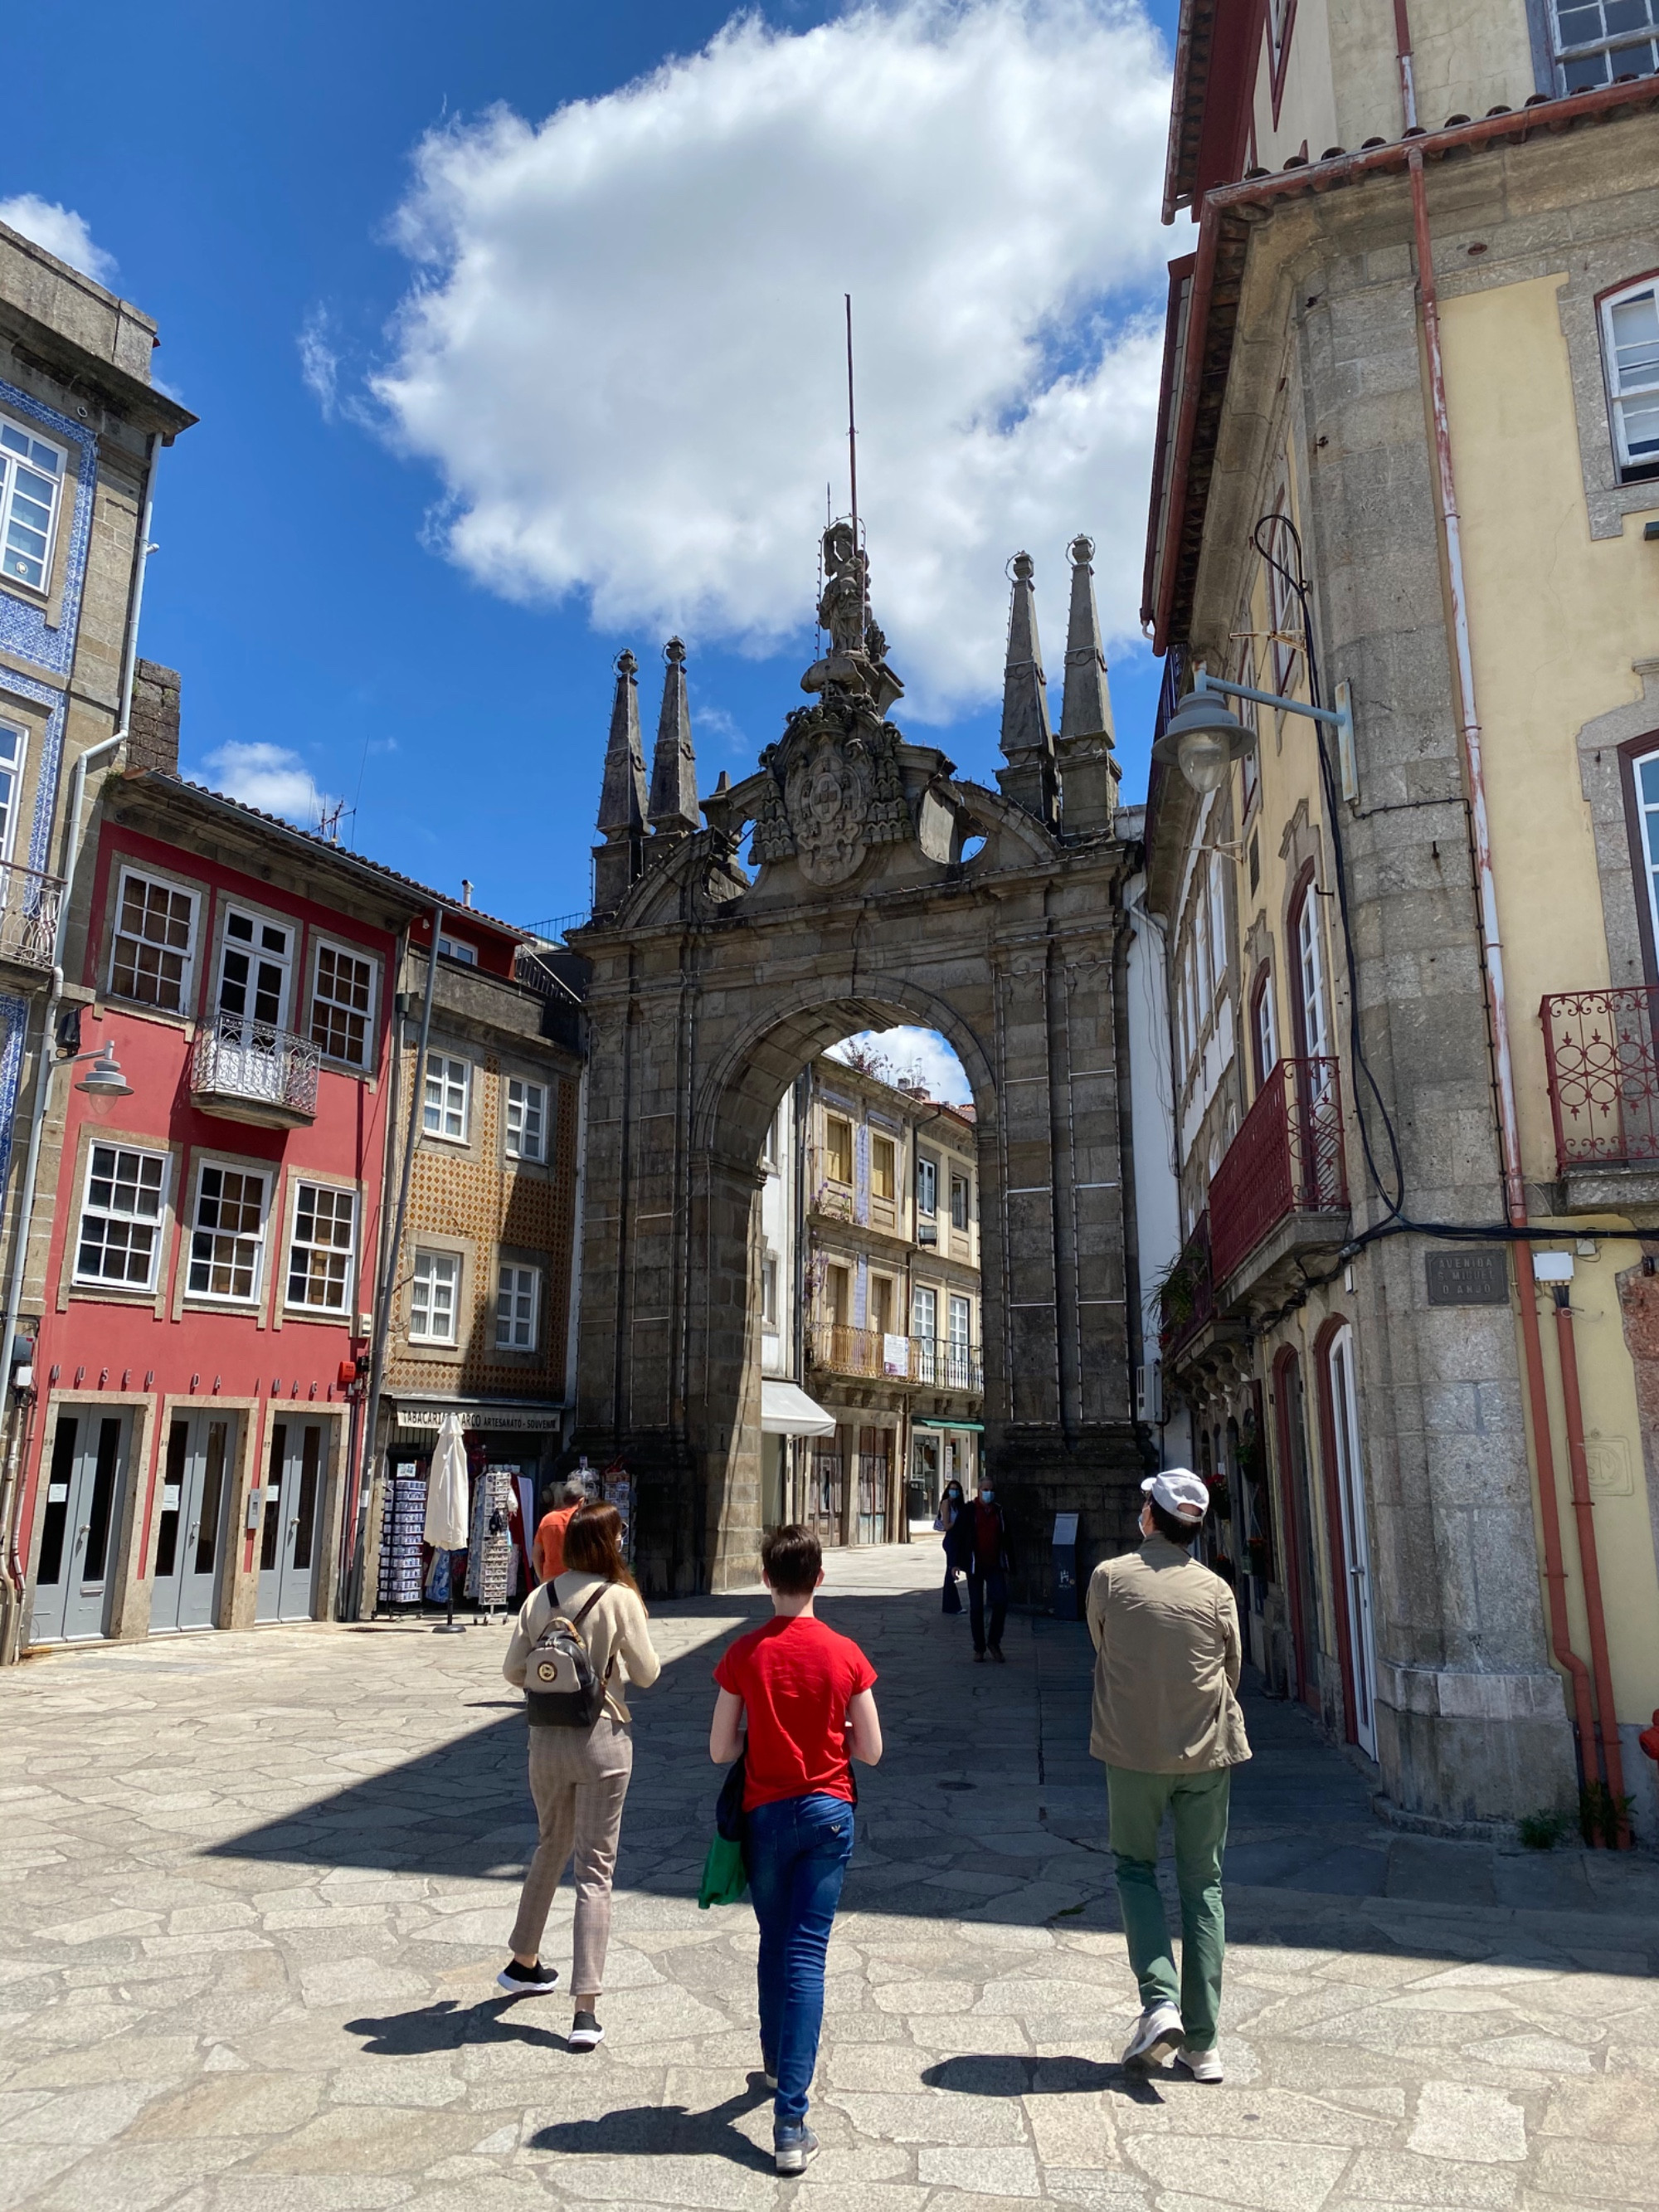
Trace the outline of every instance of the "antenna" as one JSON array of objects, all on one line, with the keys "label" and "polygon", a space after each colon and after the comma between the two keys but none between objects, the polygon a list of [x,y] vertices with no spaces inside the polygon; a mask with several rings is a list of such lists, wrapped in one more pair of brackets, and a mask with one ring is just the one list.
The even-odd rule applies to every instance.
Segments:
[{"label": "antenna", "polygon": [[849,473],[851,500],[851,514],[855,556],[860,550],[856,459],[856,435],[854,403],[853,326],[851,295],[844,295],[845,304],[848,405]]}]

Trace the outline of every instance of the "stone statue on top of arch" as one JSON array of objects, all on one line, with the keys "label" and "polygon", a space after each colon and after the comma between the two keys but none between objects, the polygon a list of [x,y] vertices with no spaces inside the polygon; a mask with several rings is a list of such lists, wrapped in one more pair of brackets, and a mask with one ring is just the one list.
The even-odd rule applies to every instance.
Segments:
[{"label": "stone statue on top of arch", "polygon": [[885,662],[886,639],[870,616],[867,554],[856,543],[850,521],[834,522],[823,535],[824,583],[817,611],[820,623],[829,632],[830,651],[803,674],[800,687],[810,693],[834,691],[866,698],[878,718],[902,695],[903,686]]}]

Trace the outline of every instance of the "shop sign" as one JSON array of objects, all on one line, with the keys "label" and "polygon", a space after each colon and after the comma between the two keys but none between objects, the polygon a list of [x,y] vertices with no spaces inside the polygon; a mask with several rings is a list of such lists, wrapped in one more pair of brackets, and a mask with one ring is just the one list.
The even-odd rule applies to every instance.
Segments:
[{"label": "shop sign", "polygon": [[396,1425],[400,1431],[438,1430],[445,1415],[452,1411],[459,1414],[464,1430],[494,1432],[512,1431],[543,1432],[557,1430],[561,1409],[557,1407],[513,1407],[463,1403],[451,1405],[398,1403]]}]

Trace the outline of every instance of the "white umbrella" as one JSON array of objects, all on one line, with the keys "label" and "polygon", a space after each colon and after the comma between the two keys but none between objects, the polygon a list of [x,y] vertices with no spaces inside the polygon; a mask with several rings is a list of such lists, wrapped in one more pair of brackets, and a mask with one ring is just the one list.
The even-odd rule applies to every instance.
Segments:
[{"label": "white umbrella", "polygon": [[[469,1488],[466,1456],[459,1414],[451,1412],[443,1416],[429,1469],[423,1535],[425,1542],[435,1549],[452,1551],[465,1548],[468,1541]],[[453,1624],[454,1595],[451,1574],[448,1620]]]}]

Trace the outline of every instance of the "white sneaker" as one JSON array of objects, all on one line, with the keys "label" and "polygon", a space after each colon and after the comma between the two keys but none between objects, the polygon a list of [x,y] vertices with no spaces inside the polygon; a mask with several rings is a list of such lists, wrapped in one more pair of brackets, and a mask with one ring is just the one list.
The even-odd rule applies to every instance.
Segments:
[{"label": "white sneaker", "polygon": [[1148,2008],[1141,2016],[1120,2062],[1126,2066],[1150,2066],[1161,2063],[1181,2046],[1183,2033],[1179,2009],[1166,2000]]},{"label": "white sneaker", "polygon": [[1176,2055],[1175,2064],[1200,2083],[1219,2084],[1224,2079],[1218,2048],[1206,2051],[1182,2050]]}]

